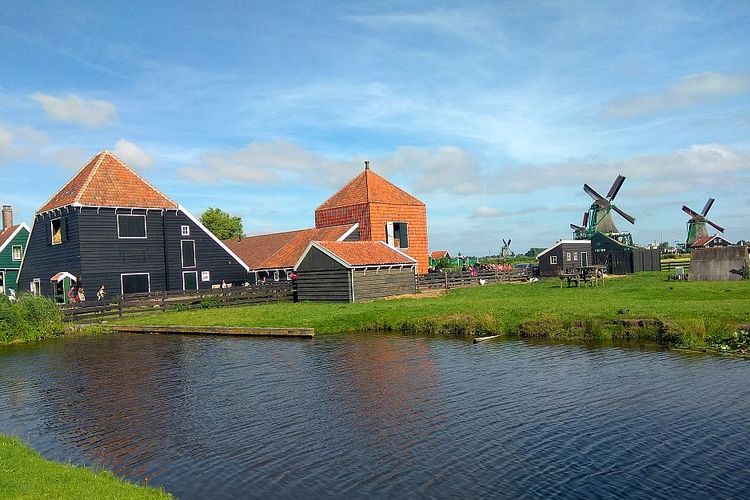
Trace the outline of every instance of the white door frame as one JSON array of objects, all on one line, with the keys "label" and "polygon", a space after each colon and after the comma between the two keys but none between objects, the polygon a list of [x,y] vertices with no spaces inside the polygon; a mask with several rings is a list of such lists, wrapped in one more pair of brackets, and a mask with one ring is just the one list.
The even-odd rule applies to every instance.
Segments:
[{"label": "white door frame", "polygon": [[183,271],[182,274],[183,291],[187,291],[185,278],[186,274],[191,274],[195,275],[196,279],[196,286],[195,290],[198,290],[200,285],[199,286],[198,276],[198,272],[197,270],[195,271]]},{"label": "white door frame", "polygon": [[6,271],[0,271],[0,277],[2,277],[2,280],[0,280],[1,286],[2,284],[2,289],[0,293],[7,295],[8,286],[7,281],[6,282],[7,276]]}]

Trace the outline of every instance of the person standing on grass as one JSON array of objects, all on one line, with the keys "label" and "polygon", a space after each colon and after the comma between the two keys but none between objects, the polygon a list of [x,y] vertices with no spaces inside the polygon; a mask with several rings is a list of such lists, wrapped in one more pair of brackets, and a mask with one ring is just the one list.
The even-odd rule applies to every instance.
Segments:
[{"label": "person standing on grass", "polygon": [[84,290],[82,286],[80,287],[79,287],[77,295],[77,301],[79,302],[83,302],[86,300]]},{"label": "person standing on grass", "polygon": [[106,294],[104,284],[103,286],[102,284],[97,293],[97,299],[98,301],[102,301],[104,298]]}]

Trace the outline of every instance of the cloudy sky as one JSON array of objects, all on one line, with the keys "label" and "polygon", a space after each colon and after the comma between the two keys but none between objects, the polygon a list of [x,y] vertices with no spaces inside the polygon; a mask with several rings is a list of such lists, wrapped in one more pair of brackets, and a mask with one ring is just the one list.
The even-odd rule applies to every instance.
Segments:
[{"label": "cloudy sky", "polygon": [[0,29],[0,203],[15,205],[17,218],[30,222],[35,210],[96,152],[108,148],[195,214],[215,205],[242,217],[248,235],[312,226],[314,208],[360,171],[366,158],[374,170],[421,198],[428,206],[430,248],[470,254],[497,252],[501,239],[511,237],[516,252],[569,236],[568,224],[578,223],[590,200],[581,188],[584,181],[604,193],[619,172],[628,177],[616,201],[637,220],[635,227],[616,217],[619,228],[632,230],[636,242],[684,239],[686,217],[680,209],[683,203],[699,211],[710,195],[717,199],[710,214],[731,240],[750,239],[750,2],[525,2],[280,2],[98,2],[36,2],[3,0]]}]

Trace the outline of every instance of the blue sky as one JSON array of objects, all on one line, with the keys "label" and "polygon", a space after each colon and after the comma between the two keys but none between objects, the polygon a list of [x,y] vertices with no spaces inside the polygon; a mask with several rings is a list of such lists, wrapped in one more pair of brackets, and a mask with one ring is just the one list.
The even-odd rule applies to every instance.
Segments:
[{"label": "blue sky", "polygon": [[497,252],[503,238],[512,238],[514,251],[546,245],[569,235],[568,223],[578,223],[590,200],[581,188],[585,181],[604,193],[619,172],[628,177],[616,202],[637,219],[634,227],[616,217],[619,228],[632,230],[636,242],[684,239],[686,217],[680,209],[683,203],[699,211],[710,195],[717,199],[709,216],[727,229],[728,240],[750,239],[750,21],[750,2],[193,2],[30,2],[4,0],[0,22],[0,202],[15,206],[17,218],[30,222],[34,212],[96,152],[108,148],[196,215],[212,205],[241,216],[248,235],[313,226],[313,209],[359,171],[367,158],[374,169],[427,203],[430,247],[471,254]]}]

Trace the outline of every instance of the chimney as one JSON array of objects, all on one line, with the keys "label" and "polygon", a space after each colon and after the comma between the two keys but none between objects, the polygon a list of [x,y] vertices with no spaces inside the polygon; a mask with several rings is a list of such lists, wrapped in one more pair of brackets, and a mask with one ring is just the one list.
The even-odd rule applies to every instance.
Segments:
[{"label": "chimney", "polygon": [[365,160],[367,161],[364,161],[364,164],[365,170],[369,170],[369,164],[370,164],[369,160]]},{"label": "chimney", "polygon": [[2,229],[5,230],[13,225],[13,213],[11,205],[3,205],[2,210]]}]

